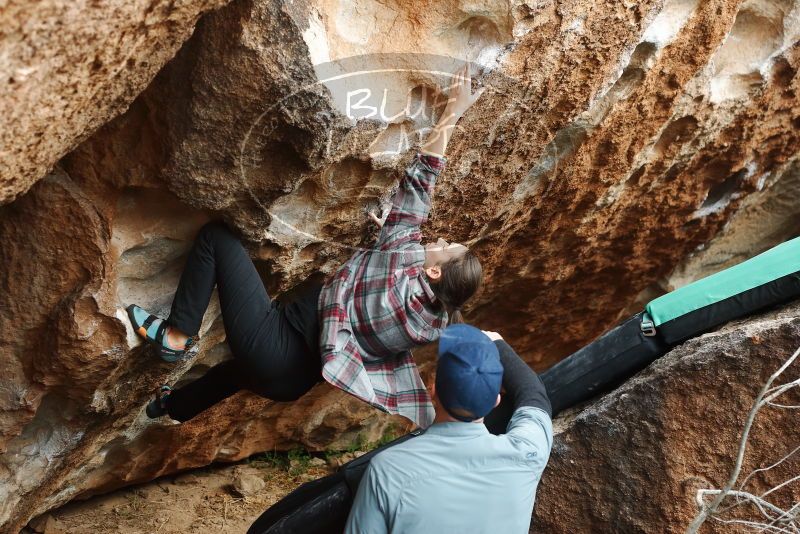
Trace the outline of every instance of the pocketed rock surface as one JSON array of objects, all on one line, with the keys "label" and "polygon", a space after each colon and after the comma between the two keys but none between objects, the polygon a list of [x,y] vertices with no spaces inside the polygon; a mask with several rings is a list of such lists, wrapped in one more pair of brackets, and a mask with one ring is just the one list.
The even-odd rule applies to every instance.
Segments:
[{"label": "pocketed rock surface", "polygon": [[107,122],[124,111],[191,34],[201,14],[225,4],[225,0],[178,1],[158,0],[107,1],[67,0],[8,0],[0,11],[0,151],[0,204],[7,203],[24,193],[65,155]]},{"label": "pocketed rock surface", "polygon": [[[206,220],[223,218],[241,234],[272,295],[291,288],[308,276],[328,273],[373,236],[363,211],[383,205],[442,101],[439,89],[463,59],[474,62],[486,92],[461,121],[449,147],[426,235],[470,244],[483,259],[487,284],[466,314],[470,322],[501,333],[540,371],[585,344],[652,297],[797,235],[800,28],[798,3],[787,0],[677,0],[630,2],[405,2],[236,0],[221,7],[222,2],[98,8],[95,18],[71,18],[44,9],[51,4],[16,2],[2,16],[28,10],[28,21],[60,20],[34,54],[18,52],[41,41],[26,29],[0,34],[0,48],[22,73],[0,93],[3,146],[0,227],[0,522],[11,533],[33,517],[67,501],[217,461],[234,461],[259,451],[303,445],[315,451],[379,437],[391,422],[382,414],[321,384],[296,404],[279,404],[240,393],[185,426],[147,420],[142,411],[156,385],[190,379],[229,355],[215,298],[206,315],[198,357],[177,366],[162,364],[143,347],[127,323],[123,308],[133,301],[154,313],[166,313],[193,236]],[[430,363],[430,349],[417,355]]]},{"label": "pocketed rock surface", "polygon": [[[698,512],[696,497],[698,490],[720,489],[727,483],[736,461],[746,419],[763,385],[800,347],[800,302],[780,310],[730,325],[680,345],[613,392],[574,413],[560,417],[555,423],[556,433],[549,463],[538,488],[531,533],[591,533],[596,532],[639,533],[684,532]],[[797,423],[797,409],[766,406],[760,410],[749,433],[742,468],[734,488],[759,496],[800,474],[800,456],[794,453],[776,467],[753,473],[778,463],[800,445],[800,427]],[[705,523],[699,533],[749,532],[741,524],[721,522],[736,520],[768,523],[752,504],[743,503]],[[764,497],[785,511],[800,501],[800,485],[795,480]],[[775,382],[775,386],[800,380],[800,360],[795,361]],[[800,404],[800,387],[796,387],[774,400],[775,405],[794,406]],[[737,502],[729,496],[722,509]]]}]

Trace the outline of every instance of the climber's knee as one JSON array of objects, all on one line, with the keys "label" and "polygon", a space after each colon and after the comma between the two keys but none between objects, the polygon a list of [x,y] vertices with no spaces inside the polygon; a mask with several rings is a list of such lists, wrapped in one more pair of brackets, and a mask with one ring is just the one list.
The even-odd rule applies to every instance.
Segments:
[{"label": "climber's knee", "polygon": [[198,239],[215,242],[219,242],[221,240],[225,240],[236,239],[236,237],[227,225],[223,221],[217,220],[211,221],[204,224],[199,231],[198,235]]}]

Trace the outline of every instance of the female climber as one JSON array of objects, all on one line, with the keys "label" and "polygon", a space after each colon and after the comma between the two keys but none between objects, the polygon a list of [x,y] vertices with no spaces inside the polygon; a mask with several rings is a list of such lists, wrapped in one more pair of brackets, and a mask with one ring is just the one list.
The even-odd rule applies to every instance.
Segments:
[{"label": "female climber", "polygon": [[189,253],[168,317],[164,321],[132,303],[127,309],[134,330],[155,346],[163,360],[180,360],[197,341],[198,332],[213,289],[217,285],[226,336],[234,358],[214,366],[200,378],[178,389],[163,385],[145,412],[152,418],[168,415],[182,423],[242,389],[279,401],[296,400],[322,379],[388,413],[401,415],[426,428],[434,418],[433,407],[409,350],[437,339],[448,323],[461,322],[460,309],[481,285],[482,271],[478,258],[463,245],[440,239],[422,246],[420,225],[427,220],[435,180],[445,166],[444,152],[457,121],[482,93],[482,88],[473,94],[467,65],[457,73],[442,115],[407,169],[385,221],[371,215],[381,229],[374,247],[357,251],[322,284],[314,284],[300,296],[287,304],[271,300],[249,256],[234,233],[223,222],[210,222],[201,229]]}]

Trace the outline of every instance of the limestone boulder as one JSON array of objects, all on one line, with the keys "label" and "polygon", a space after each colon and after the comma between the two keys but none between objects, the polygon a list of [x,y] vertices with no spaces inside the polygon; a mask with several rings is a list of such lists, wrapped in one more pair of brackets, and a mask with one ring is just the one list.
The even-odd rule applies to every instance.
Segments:
[{"label": "limestone boulder", "polygon": [[470,318],[493,330],[503,330],[539,369],[551,365],[612,325],[636,302],[675,287],[666,280],[678,264],[705,246],[743,206],[755,209],[783,199],[785,214],[745,226],[758,235],[740,240],[737,261],[798,230],[793,195],[798,149],[798,5],[788,0],[608,2],[589,10],[578,0],[557,5],[538,2],[457,3],[427,10],[423,21],[407,6],[370,3],[351,11],[325,3],[237,2],[204,18],[194,36],[125,115],[69,156],[66,163],[74,176],[103,176],[121,185],[154,178],[189,205],[221,213],[254,244],[254,253],[268,263],[274,285],[285,290],[315,271],[331,271],[357,246],[365,245],[366,209],[381,204],[436,113],[447,76],[463,60],[472,61],[487,92],[461,121],[448,150],[449,167],[440,182],[427,234],[473,245],[484,260],[487,286],[471,308]]},{"label": "limestone boulder", "polygon": [[56,162],[105,123],[124,111],[191,34],[199,17],[205,12],[225,4],[226,0],[178,1],[91,1],[49,0],[42,2],[11,0],[0,11],[0,189],[0,204],[11,201],[48,173]]},{"label": "limestone boulder", "polygon": [[265,450],[288,449],[302,443],[311,448],[345,448],[358,439],[377,441],[390,421],[374,410],[344,395],[333,396],[322,386],[294,404],[274,403],[243,392],[186,424],[148,420],[143,409],[159,384],[190,380],[230,356],[215,296],[202,326],[203,346],[196,358],[177,366],[162,362],[135,336],[118,303],[138,302],[157,313],[166,314],[189,246],[199,226],[208,219],[208,214],[185,207],[166,191],[82,189],[67,175],[59,172],[40,181],[23,198],[2,208],[0,229],[3,295],[0,327],[22,335],[3,337],[0,488],[3,531],[14,532],[31,517],[78,496],[85,496],[217,461],[234,461]]},{"label": "limestone boulder", "polygon": [[[800,346],[800,305],[796,303],[781,310],[728,325],[717,331],[685,342],[608,395],[556,420],[554,445],[548,465],[538,488],[531,533],[639,532],[644,533],[684,532],[698,513],[697,491],[722,489],[733,472],[748,415],[762,388]],[[794,387],[760,410],[747,437],[742,467],[733,489],[764,497],[784,511],[800,501],[800,488],[794,479],[800,471],[800,457],[795,453],[800,437],[795,407],[800,403],[800,387]],[[745,532],[746,525],[734,521],[759,521],[769,523],[753,504],[731,495],[723,504],[724,513],[705,521],[699,533]],[[774,382],[775,386],[800,380],[800,362],[796,361]]]}]

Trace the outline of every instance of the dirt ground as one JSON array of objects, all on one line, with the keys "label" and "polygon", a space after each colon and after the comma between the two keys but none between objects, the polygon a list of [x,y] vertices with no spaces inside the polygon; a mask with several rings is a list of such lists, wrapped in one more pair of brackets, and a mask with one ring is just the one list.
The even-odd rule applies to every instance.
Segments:
[{"label": "dirt ground", "polygon": [[[21,533],[65,534],[106,533],[139,534],[201,533],[243,534],[262,512],[301,484],[333,472],[336,466],[358,455],[357,451],[323,458],[310,456],[304,453],[274,454],[267,453],[236,464],[217,465],[172,476],[163,477],[147,484],[125,488],[84,501],[74,502],[34,519]],[[262,485],[257,479],[264,480],[264,487],[254,492],[252,486]],[[245,495],[236,489],[245,486]]]}]

